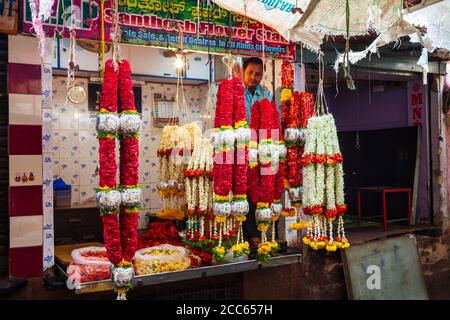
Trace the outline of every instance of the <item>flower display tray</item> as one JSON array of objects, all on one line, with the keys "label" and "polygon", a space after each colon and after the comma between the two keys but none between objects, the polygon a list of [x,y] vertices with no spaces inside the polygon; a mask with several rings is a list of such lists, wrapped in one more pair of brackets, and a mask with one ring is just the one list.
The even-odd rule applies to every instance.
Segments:
[{"label": "flower display tray", "polygon": [[[281,255],[270,258],[267,262],[262,263],[256,260],[251,260],[211,266],[202,267],[185,270],[137,276],[133,279],[133,287],[136,288],[152,285],[180,281],[202,278],[230,274],[243,272],[292,264],[301,263],[302,254],[296,253],[294,254]],[[113,286],[111,280],[104,280],[100,281],[76,284],[68,284],[68,289],[73,289],[76,294],[88,293],[113,290]],[[62,266],[56,264],[61,276],[67,279],[67,274]]]}]

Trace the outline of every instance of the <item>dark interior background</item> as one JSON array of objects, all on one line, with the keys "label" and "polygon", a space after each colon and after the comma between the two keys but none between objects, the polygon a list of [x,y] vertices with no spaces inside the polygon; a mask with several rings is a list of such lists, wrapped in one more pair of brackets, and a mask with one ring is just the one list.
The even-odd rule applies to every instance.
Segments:
[{"label": "dark interior background", "polygon": [[[363,131],[359,131],[359,150],[356,146],[357,136],[356,131],[344,132],[339,132],[338,135],[342,153],[344,157],[344,175],[346,200],[349,215],[357,215],[357,188],[362,187],[384,186],[403,187],[413,188],[417,143],[417,127]],[[407,218],[407,194],[387,194],[387,211],[388,219]],[[381,215],[381,196],[377,193],[362,193],[361,198],[363,216]]]}]

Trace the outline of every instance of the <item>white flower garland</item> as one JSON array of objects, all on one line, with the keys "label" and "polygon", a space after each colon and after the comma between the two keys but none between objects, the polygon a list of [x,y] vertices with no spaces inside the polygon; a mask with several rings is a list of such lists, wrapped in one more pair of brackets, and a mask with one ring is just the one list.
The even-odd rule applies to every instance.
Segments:
[{"label": "white flower garland", "polygon": [[[316,203],[315,184],[314,180],[315,180],[314,164],[310,163],[303,167],[303,200],[302,207],[306,208]],[[305,155],[312,154],[316,154],[317,144],[317,118],[313,117],[308,119],[307,132],[307,136],[304,153]]]},{"label": "white flower garland", "polygon": [[[341,162],[336,164],[335,169],[335,179],[336,201],[336,205],[345,205],[344,184],[344,180],[343,163]],[[331,143],[333,147],[333,154],[340,154],[341,152],[337,135],[337,131],[334,118],[330,113],[328,120],[330,127],[330,137]]]},{"label": "white flower garland", "polygon": [[[322,205],[324,202],[325,180],[325,164],[316,164],[316,192],[315,205]],[[317,153],[319,155],[325,154],[325,140],[324,133],[325,127],[324,120],[323,116],[316,118],[317,124]]]},{"label": "white flower garland", "polygon": [[[327,165],[326,168],[326,208],[334,210],[336,209],[335,188],[335,165]],[[325,115],[325,120],[324,125],[325,123],[324,133],[326,137],[325,140],[325,155],[334,155],[334,150],[333,144],[334,142],[332,137],[333,135],[333,129],[331,121],[332,117],[331,115]]]}]

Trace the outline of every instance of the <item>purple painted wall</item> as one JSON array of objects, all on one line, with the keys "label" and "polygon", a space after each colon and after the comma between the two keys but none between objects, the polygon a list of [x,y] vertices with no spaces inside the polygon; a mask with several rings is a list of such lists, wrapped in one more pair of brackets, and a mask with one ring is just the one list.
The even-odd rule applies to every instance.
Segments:
[{"label": "purple painted wall", "polygon": [[[369,81],[356,81],[357,90],[354,91],[348,90],[345,84],[340,84],[338,93],[335,99],[336,91],[335,87],[326,89],[327,102],[330,110],[334,115],[337,127],[339,131],[368,130],[403,127],[408,126],[407,97],[407,88],[406,83],[401,83],[401,87],[389,88],[382,92],[369,93]],[[372,81],[372,87],[377,84]]]}]

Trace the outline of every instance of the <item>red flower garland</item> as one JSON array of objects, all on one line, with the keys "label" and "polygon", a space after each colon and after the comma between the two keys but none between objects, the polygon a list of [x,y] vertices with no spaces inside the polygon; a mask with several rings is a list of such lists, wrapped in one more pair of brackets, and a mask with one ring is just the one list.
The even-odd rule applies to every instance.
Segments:
[{"label": "red flower garland", "polygon": [[[232,161],[234,153],[234,150],[223,150],[222,148],[219,150],[214,150],[214,164],[213,168],[214,186],[214,194],[221,196],[227,196],[231,190],[232,186]],[[225,79],[220,83],[219,87],[217,104],[215,116],[215,123],[217,123],[216,129],[220,130],[221,127],[229,126],[231,129],[233,118],[232,112],[233,110],[233,83],[229,79]]]},{"label": "red flower garland", "polygon": [[117,112],[117,105],[118,83],[118,74],[117,70],[115,70],[113,61],[110,59],[108,59],[105,64],[104,73],[104,80],[102,86],[101,104],[100,105],[101,109],[105,109],[110,112]]},{"label": "red flower garland", "polygon": [[115,158],[115,138],[99,138],[99,164],[100,162],[99,171],[99,183],[100,187],[116,188],[116,176],[117,166]]},{"label": "red flower garland", "polygon": [[[253,167],[249,166],[248,173],[248,194],[250,198],[249,200],[256,205],[258,201],[259,183],[259,165]],[[251,115],[250,124],[251,132],[250,143],[257,144],[258,142],[258,132],[260,125],[261,118],[260,107],[260,102],[256,101],[253,105],[251,109]]]},{"label": "red flower garland", "polygon": [[299,116],[299,123],[300,127],[304,128],[308,127],[307,126],[308,119],[314,116],[315,111],[314,102],[314,98],[312,94],[310,93],[305,92],[301,92],[300,94],[301,106]]},{"label": "red flower garland", "polygon": [[[260,178],[260,183],[258,193],[258,202],[265,202],[271,204],[274,198],[275,182],[275,174],[272,170],[272,163],[267,164],[260,164],[261,175]],[[259,136],[260,143],[262,139],[272,139],[272,129],[275,129],[274,118],[272,115],[274,111],[277,112],[274,104],[267,99],[263,99],[260,103],[260,129],[265,129],[266,137],[262,136]]]},{"label": "red flower garland", "polygon": [[[275,183],[274,200],[279,201],[281,200],[283,192],[284,186],[285,171],[286,159],[280,159],[279,162],[278,166],[278,170],[275,177]],[[273,137],[274,143],[284,142],[282,140],[281,130],[278,112],[274,111],[276,112],[273,112],[274,118],[273,122],[275,126],[278,131],[276,137]]]},{"label": "red flower garland", "polygon": [[[139,147],[137,134],[133,134],[129,136],[122,136],[120,144],[120,180],[122,187],[137,187],[139,176],[138,172],[139,166]],[[121,241],[123,254],[123,258],[126,262],[131,264],[131,262],[137,249],[137,239],[138,219],[139,213],[138,208],[131,208],[121,207],[121,214],[120,222],[121,230]],[[136,111],[131,75],[131,69],[128,60],[123,60],[119,63],[120,101],[120,112],[129,111]]]},{"label": "red flower garland", "polygon": [[[247,191],[247,178],[248,156],[248,146],[240,146],[238,143],[236,153],[233,178],[233,195],[246,195]],[[246,110],[244,94],[245,89],[242,80],[238,78],[232,78],[233,90],[233,98],[234,96],[233,105],[233,121],[235,129],[245,122],[245,127],[247,127]]]},{"label": "red flower garland", "polygon": [[[102,218],[104,229],[104,239],[108,258],[115,266],[122,265],[130,265],[137,247],[138,208],[121,208],[120,220],[117,212],[103,214]],[[117,112],[117,104],[118,92],[120,93],[120,111],[135,111],[134,97],[129,63],[125,60],[119,63],[119,71],[115,70],[113,61],[110,58],[105,65],[104,82],[102,88],[102,93],[101,108],[110,112]],[[116,175],[117,165],[115,159],[115,134],[99,134],[99,184],[101,189],[111,189],[116,187]],[[122,186],[129,187],[136,187],[138,183],[138,158],[139,154],[137,134],[132,134],[121,140],[121,145],[120,152],[121,156],[120,169],[120,178]],[[120,83],[120,90],[118,91]]]},{"label": "red flower garland", "polygon": [[105,246],[107,251],[107,256],[109,260],[115,265],[117,265],[121,262],[122,258],[122,250],[120,238],[120,226],[117,212],[114,214],[104,214],[102,217],[104,237]]},{"label": "red flower garland", "polygon": [[138,184],[138,174],[139,164],[138,160],[139,154],[139,146],[138,139],[129,137],[127,138],[122,138],[120,142],[120,182],[122,186],[134,186]]},{"label": "red flower garland", "polygon": [[[112,189],[116,187],[116,174],[117,166],[115,158],[115,138],[113,135],[108,137],[99,137],[99,184],[100,188],[107,188]],[[107,250],[108,259],[116,266],[122,259],[122,249],[120,241],[120,225],[117,211],[111,213],[102,215],[103,229],[105,246]],[[110,58],[105,64],[104,77],[104,81],[102,87],[102,95],[100,108],[112,112],[117,112],[118,73],[114,66],[113,62]]]},{"label": "red flower garland", "polygon": [[293,64],[290,62],[286,60],[285,59],[282,63],[282,76],[281,81],[282,87],[284,87],[292,89],[293,88],[294,78],[294,71]]},{"label": "red flower garland", "polygon": [[134,95],[132,82],[131,75],[131,68],[129,62],[126,60],[122,60],[119,64],[120,98],[120,111],[122,112],[126,110],[136,111]]},{"label": "red flower garland", "polygon": [[[251,141],[256,142],[260,142],[266,139],[274,139],[276,143],[279,136],[271,137],[272,129],[279,129],[279,125],[278,116],[273,114],[277,112],[275,104],[270,102],[267,98],[262,100],[263,101],[257,102],[252,106],[250,126],[252,130],[251,135]],[[260,164],[249,169],[248,182],[248,190],[251,200],[255,205],[259,202],[265,202],[271,204],[273,201],[275,193],[275,172],[273,172],[271,163],[267,164]],[[260,132],[261,128],[266,130]],[[277,184],[279,190],[280,184]]]}]

